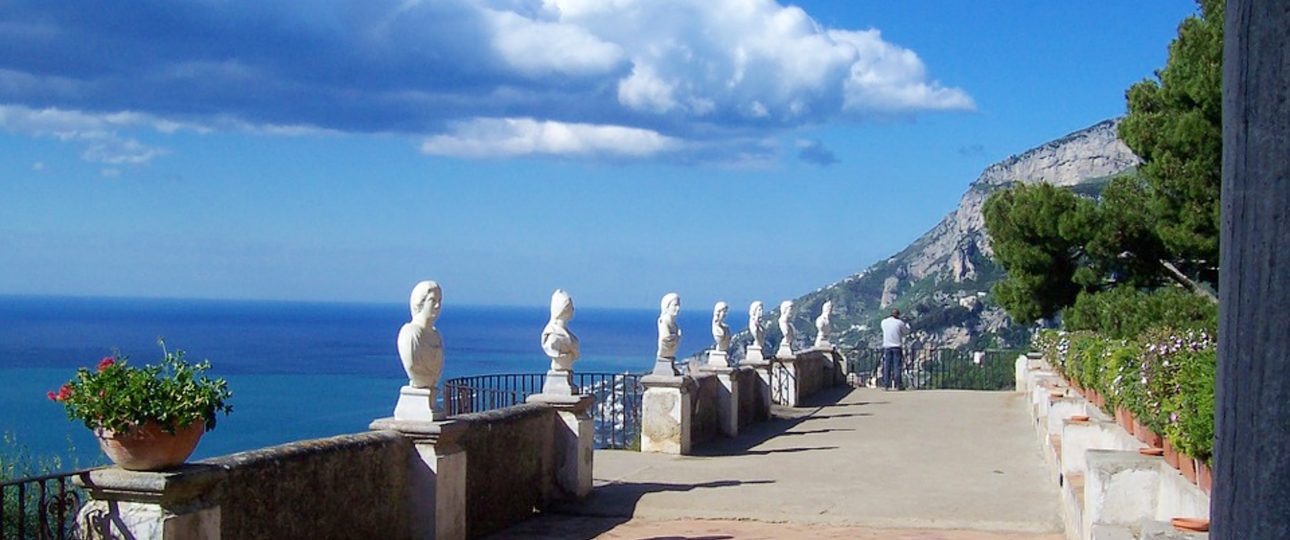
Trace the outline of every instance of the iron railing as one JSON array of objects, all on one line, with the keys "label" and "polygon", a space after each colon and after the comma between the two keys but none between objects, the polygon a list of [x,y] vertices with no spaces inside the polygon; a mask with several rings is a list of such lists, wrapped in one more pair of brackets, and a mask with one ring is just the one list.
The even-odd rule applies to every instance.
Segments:
[{"label": "iron railing", "polygon": [[84,469],[70,472],[64,472],[0,481],[0,540],[60,540],[74,537],[76,515],[85,497],[80,489],[70,484],[70,479],[88,471]]},{"label": "iron railing", "polygon": [[[592,410],[596,448],[629,448],[639,441],[641,400],[644,390],[640,382],[642,374],[622,373],[574,373],[574,390],[578,395],[595,395],[595,403]],[[545,373],[502,374],[461,377],[445,381],[443,385],[443,408],[447,416],[487,411],[520,404],[529,396],[540,393],[545,379]]]},{"label": "iron railing", "polygon": [[[1025,351],[996,349],[973,351],[966,349],[928,348],[905,348],[901,369],[903,389],[1011,390],[1015,385],[1014,366],[1015,357]],[[855,374],[864,383],[882,387],[886,382],[881,380],[883,350],[879,348],[842,349],[848,364],[848,372]]]}]

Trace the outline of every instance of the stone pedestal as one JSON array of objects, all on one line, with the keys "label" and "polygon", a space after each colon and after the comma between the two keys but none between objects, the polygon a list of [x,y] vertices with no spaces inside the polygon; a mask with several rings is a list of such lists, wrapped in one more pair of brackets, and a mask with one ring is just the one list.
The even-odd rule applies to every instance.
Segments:
[{"label": "stone pedestal", "polygon": [[679,376],[680,372],[675,368],[675,358],[661,357],[656,357],[656,362],[650,375],[661,377],[672,377]]},{"label": "stone pedestal", "polygon": [[710,350],[708,354],[706,367],[717,368],[725,368],[729,367],[728,354],[726,351]]},{"label": "stone pedestal", "polygon": [[772,362],[771,386],[773,402],[782,405],[795,408],[799,402],[798,367],[796,361],[796,356],[782,357],[777,356]]},{"label": "stone pedestal", "polygon": [[81,530],[80,539],[130,538],[138,540],[168,540],[173,539],[216,540],[221,538],[221,510],[219,504],[219,492],[226,473],[217,466],[189,464],[167,472],[137,472],[114,468],[96,469],[74,479],[76,485],[86,490],[89,498],[77,515],[78,526]]},{"label": "stone pedestal", "polygon": [[787,339],[782,339],[775,354],[776,359],[794,358],[796,354],[792,349],[792,343]]},{"label": "stone pedestal", "polygon": [[590,494],[593,482],[594,426],[591,409],[595,404],[595,396],[587,395],[579,396],[550,394],[545,392],[527,397],[526,402],[544,404],[556,409],[563,424],[563,429],[556,436],[556,449],[557,483],[567,497],[581,499]]},{"label": "stone pedestal", "polygon": [[466,475],[467,457],[458,442],[467,425],[452,420],[435,422],[402,420],[397,418],[383,418],[370,423],[371,430],[394,430],[409,438],[415,446],[418,458],[412,465],[409,507],[413,513],[412,537],[427,539],[467,539],[466,514]]},{"label": "stone pedestal", "polygon": [[693,410],[690,394],[697,386],[690,376],[671,376],[649,375],[641,378],[644,389],[641,417],[641,451],[683,455],[690,453]]},{"label": "stone pedestal", "polygon": [[554,368],[547,371],[542,393],[546,395],[563,396],[573,396],[573,384],[572,371]]},{"label": "stone pedestal", "polygon": [[405,385],[401,387],[399,397],[394,412],[394,419],[400,420],[426,422],[434,421],[437,415],[434,410],[436,392],[435,388],[422,388]]},{"label": "stone pedestal", "polygon": [[765,360],[762,347],[754,345],[751,345],[746,348],[745,358],[741,363],[741,365],[753,365],[764,362]]},{"label": "stone pedestal", "polygon": [[739,402],[740,398],[739,389],[740,378],[743,373],[739,369],[726,366],[717,367],[707,366],[702,370],[715,374],[720,382],[720,386],[717,403],[719,427],[723,435],[730,437],[736,436],[739,431]]}]

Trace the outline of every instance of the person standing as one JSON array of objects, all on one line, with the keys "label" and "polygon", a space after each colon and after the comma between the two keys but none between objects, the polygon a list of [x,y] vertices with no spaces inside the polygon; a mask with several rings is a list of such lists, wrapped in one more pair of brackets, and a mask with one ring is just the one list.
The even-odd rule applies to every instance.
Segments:
[{"label": "person standing", "polygon": [[883,337],[883,383],[884,389],[901,389],[902,385],[903,343],[903,337],[911,331],[908,324],[900,318],[900,313],[899,309],[893,309],[890,317],[881,320],[881,326]]}]

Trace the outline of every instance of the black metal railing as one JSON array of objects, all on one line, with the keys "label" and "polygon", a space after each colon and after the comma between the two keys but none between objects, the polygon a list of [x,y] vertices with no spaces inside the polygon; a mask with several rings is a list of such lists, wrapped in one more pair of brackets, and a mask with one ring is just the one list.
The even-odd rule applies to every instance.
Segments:
[{"label": "black metal railing", "polygon": [[[644,390],[640,382],[642,374],[622,373],[574,373],[574,390],[578,395],[595,395],[595,403],[592,410],[596,448],[630,448],[639,440],[641,400]],[[529,396],[540,393],[545,379],[545,373],[502,374],[461,377],[445,381],[443,385],[443,408],[447,416],[487,411],[520,404]]]},{"label": "black metal railing", "polygon": [[84,499],[83,492],[71,484],[71,478],[86,472],[86,469],[1,481],[0,487],[0,540],[52,539],[57,540],[74,537],[76,515]]},{"label": "black metal railing", "polygon": [[[974,351],[966,349],[931,348],[905,348],[903,352],[903,360],[901,368],[901,386],[906,389],[1010,390],[1015,386],[1014,359],[1025,351],[997,349]],[[848,372],[854,374],[863,383],[881,387],[887,384],[883,379],[882,367],[883,349],[878,348],[842,349],[848,364]]]}]

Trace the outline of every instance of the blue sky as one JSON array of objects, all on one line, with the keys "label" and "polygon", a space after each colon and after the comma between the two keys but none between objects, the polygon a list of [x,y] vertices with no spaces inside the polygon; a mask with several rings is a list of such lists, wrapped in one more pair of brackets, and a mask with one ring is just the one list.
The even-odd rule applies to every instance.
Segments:
[{"label": "blue sky", "polygon": [[1178,22],[1196,10],[1192,2],[809,1],[791,5],[757,0],[446,0],[431,2],[358,1],[317,3],[133,2],[87,9],[79,2],[8,2],[0,11],[0,294],[27,294],[401,302],[418,279],[438,279],[449,303],[545,305],[553,288],[567,288],[581,306],[654,308],[664,292],[679,291],[687,308],[762,300],[769,305],[841,279],[902,248],[949,212],[969,183],[990,163],[1124,112],[1123,90],[1163,65]]}]

